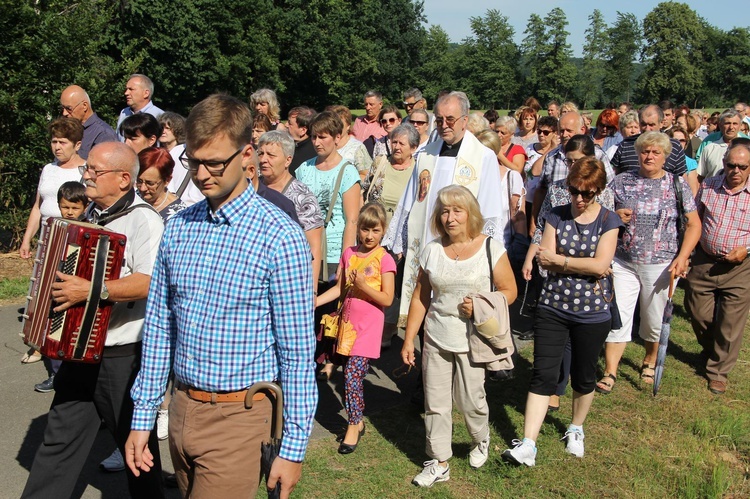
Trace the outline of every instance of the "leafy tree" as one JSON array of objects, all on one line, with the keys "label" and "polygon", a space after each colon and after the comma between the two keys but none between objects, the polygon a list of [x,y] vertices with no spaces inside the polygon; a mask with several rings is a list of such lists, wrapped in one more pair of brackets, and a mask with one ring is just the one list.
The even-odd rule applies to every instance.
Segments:
[{"label": "leafy tree", "polygon": [[416,85],[432,105],[433,100],[442,89],[454,87],[456,83],[457,73],[455,64],[456,60],[453,56],[450,39],[446,31],[439,25],[433,25],[428,30],[420,59],[422,61],[421,65],[415,68],[415,79]]},{"label": "leafy tree", "polygon": [[617,12],[617,17],[613,26],[607,30],[606,61],[606,70],[603,81],[603,90],[607,100],[622,101],[631,101],[634,83],[635,61],[641,48],[642,33],[639,20],[633,14]]},{"label": "leafy tree", "polygon": [[501,15],[498,10],[489,9],[484,17],[471,17],[470,20],[473,36],[465,40],[466,52],[464,60],[462,87],[476,99],[475,107],[497,107],[508,108],[520,87],[520,77],[517,64],[519,53],[518,47],[513,42],[514,31],[506,16]]},{"label": "leafy tree", "polygon": [[521,50],[525,57],[524,63],[528,66],[527,89],[531,89],[534,95],[543,100],[555,99],[566,100],[572,97],[574,88],[577,83],[577,69],[571,61],[572,53],[571,48],[567,41],[569,33],[565,28],[568,24],[564,11],[559,8],[553,8],[543,20],[536,14],[531,15],[525,31],[526,36],[521,44]]},{"label": "leafy tree", "polygon": [[607,26],[600,11],[596,8],[589,17],[589,26],[585,31],[586,39],[583,49],[583,57],[582,76],[579,80],[579,98],[582,108],[596,107],[603,102],[602,84],[606,71],[604,60],[606,55],[607,41]]},{"label": "leafy tree", "polygon": [[705,66],[706,84],[702,86],[703,91],[700,96],[700,100],[707,106],[716,107],[725,107],[733,105],[736,101],[741,99],[746,100],[746,96],[750,95],[750,31],[745,28],[735,28],[727,32],[712,26],[704,22],[704,31],[706,35],[705,51]]},{"label": "leafy tree", "polygon": [[651,102],[669,98],[678,102],[690,102],[694,105],[704,79],[703,60],[703,47],[706,36],[698,16],[688,5],[674,2],[661,2],[644,18],[643,27],[645,44],[642,53],[642,59],[647,62],[642,85],[643,97]]}]

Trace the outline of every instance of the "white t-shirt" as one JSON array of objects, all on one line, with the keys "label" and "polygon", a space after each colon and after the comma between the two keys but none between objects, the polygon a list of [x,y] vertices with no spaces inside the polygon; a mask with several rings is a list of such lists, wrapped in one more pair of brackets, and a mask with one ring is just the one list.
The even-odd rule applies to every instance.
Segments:
[{"label": "white t-shirt", "polygon": [[[503,229],[503,242],[505,247],[509,247],[512,234],[510,211],[509,204],[513,195],[522,196],[524,191],[524,182],[519,172],[508,169],[505,175],[502,177],[499,191],[501,195],[500,196],[501,212],[500,212],[498,225]],[[508,185],[510,181],[510,197]]]},{"label": "white t-shirt", "polygon": [[38,186],[38,191],[41,201],[40,206],[41,220],[42,224],[48,217],[61,217],[61,213],[57,201],[57,194],[60,187],[63,183],[71,181],[80,182],[82,175],[79,173],[78,168],[62,168],[55,163],[48,163],[42,170]]},{"label": "white t-shirt", "polygon": [[[458,306],[469,293],[490,291],[490,271],[486,255],[485,242],[477,252],[466,260],[457,261],[447,256],[439,238],[427,244],[420,256],[420,267],[427,273],[432,289],[432,297],[425,321],[425,341],[444,351],[460,353],[469,351],[469,333],[471,329],[471,320],[458,316]],[[491,258],[493,269],[506,250],[496,240],[491,239],[490,248]]]},{"label": "white t-shirt", "polygon": [[[185,149],[185,144],[180,144],[172,148],[169,152],[175,163],[172,176],[167,188],[171,193],[176,193],[181,185],[183,180],[190,173],[182,164],[179,158]],[[204,199],[204,196],[189,178],[187,185],[180,198],[188,207]]]}]

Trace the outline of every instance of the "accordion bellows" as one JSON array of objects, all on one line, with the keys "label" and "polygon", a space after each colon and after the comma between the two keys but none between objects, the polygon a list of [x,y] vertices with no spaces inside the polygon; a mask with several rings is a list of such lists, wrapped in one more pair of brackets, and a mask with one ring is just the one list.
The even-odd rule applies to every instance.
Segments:
[{"label": "accordion bellows", "polygon": [[[112,306],[111,302],[100,300],[103,281],[119,279],[126,243],[126,236],[108,230],[98,225],[50,217],[45,223],[36,258],[24,315],[23,334],[24,342],[49,358],[77,362],[96,363],[101,361]],[[92,284],[87,300],[60,312],[52,311],[57,306],[52,297],[52,286],[57,280],[56,271],[90,280]]]}]

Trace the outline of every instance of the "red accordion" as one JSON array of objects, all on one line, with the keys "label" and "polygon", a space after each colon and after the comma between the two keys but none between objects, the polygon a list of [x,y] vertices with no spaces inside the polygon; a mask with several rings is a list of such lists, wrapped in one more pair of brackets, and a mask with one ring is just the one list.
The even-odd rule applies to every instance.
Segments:
[{"label": "red accordion", "polygon": [[[90,363],[100,363],[107,332],[112,307],[112,303],[100,300],[103,281],[119,279],[127,236],[109,231],[98,225],[50,217],[45,223],[36,258],[24,317],[23,332],[24,342],[49,358]],[[92,284],[86,301],[73,306],[62,312],[53,312],[56,305],[52,298],[52,284],[57,281],[56,271],[90,280]]]}]

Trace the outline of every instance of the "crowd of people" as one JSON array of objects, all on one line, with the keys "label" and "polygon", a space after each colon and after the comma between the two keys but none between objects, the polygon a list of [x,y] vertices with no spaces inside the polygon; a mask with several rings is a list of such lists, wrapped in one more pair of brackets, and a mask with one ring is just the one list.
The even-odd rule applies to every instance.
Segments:
[{"label": "crowd of people", "polygon": [[[59,311],[76,306],[96,291],[114,307],[101,363],[79,364],[44,358],[32,348],[21,362],[44,361],[49,375],[33,389],[54,394],[42,445],[38,450],[22,497],[70,496],[101,422],[113,433],[118,447],[101,467],[126,471],[132,497],[164,497],[158,439],[169,439],[175,482],[184,496],[254,496],[261,481],[261,443],[270,440],[275,395],[252,389],[257,382],[278,382],[283,389],[283,440],[267,476],[267,486],[287,496],[298,482],[318,402],[318,390],[342,365],[348,425],[338,437],[338,453],[353,454],[365,433],[364,377],[403,327],[402,362],[421,371],[417,397],[425,410],[426,462],[412,483],[425,488],[450,478],[453,403],[461,411],[472,441],[468,459],[474,469],[485,465],[491,451],[485,380],[507,379],[514,366],[514,335],[534,339],[533,368],[525,408],[523,436],[501,454],[509,464],[535,466],[537,438],[547,412],[558,410],[569,380],[572,388],[572,419],[563,436],[568,454],[584,457],[584,423],[597,393],[614,392],[620,360],[636,326],[644,346],[640,383],[653,385],[662,314],[676,280],[687,280],[685,304],[700,345],[709,391],[721,396],[738,357],[750,303],[750,233],[745,216],[750,208],[750,107],[742,103],[713,116],[665,101],[634,110],[628,102],[610,106],[595,119],[571,103],[548,102],[545,115],[535,97],[509,113],[471,111],[468,97],[460,91],[440,92],[431,111],[418,88],[403,92],[403,111],[376,91],[364,93],[364,115],[354,118],[347,106],[333,105],[320,112],[303,105],[290,108],[284,121],[275,91],[261,88],[244,101],[216,93],[195,105],[187,118],[154,105],[154,83],[144,74],[130,76],[124,92],[126,104],[114,129],[95,114],[85,89],[73,84],[60,93],[61,115],[48,126],[53,160],[44,167],[19,254],[30,259],[33,239],[51,216],[96,223],[128,237],[121,277],[94,291],[86,278],[61,274],[51,293]],[[531,312],[519,310],[519,297]]]}]

